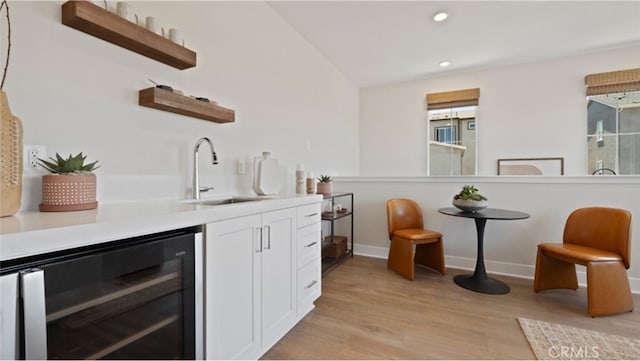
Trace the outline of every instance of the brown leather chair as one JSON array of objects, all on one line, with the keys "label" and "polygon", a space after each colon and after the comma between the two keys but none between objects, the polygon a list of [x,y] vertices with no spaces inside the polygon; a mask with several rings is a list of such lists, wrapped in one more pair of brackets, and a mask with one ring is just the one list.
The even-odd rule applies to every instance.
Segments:
[{"label": "brown leather chair", "polygon": [[414,201],[407,199],[391,199],[386,202],[389,238],[391,241],[387,266],[409,280],[414,280],[414,263],[429,267],[444,275],[445,269],[442,233],[424,229],[421,209]]},{"label": "brown leather chair", "polygon": [[634,306],[626,270],[630,267],[631,215],[628,211],[622,209],[599,207],[589,207],[575,210],[569,216],[564,227],[563,243],[544,243],[538,245],[538,249],[534,282],[534,291],[559,288],[578,289],[575,264],[586,266],[587,276],[588,312],[592,317],[620,313],[633,310]]}]

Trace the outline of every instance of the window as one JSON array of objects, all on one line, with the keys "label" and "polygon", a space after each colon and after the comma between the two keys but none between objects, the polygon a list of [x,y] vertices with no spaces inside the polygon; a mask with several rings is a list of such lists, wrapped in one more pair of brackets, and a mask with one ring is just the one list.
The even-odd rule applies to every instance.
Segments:
[{"label": "window", "polygon": [[596,175],[610,174],[635,175],[640,174],[640,69],[620,71],[588,75],[585,79],[588,97],[587,126],[588,173]]},{"label": "window", "polygon": [[448,125],[449,126],[437,127],[435,129],[435,140],[438,142],[453,144],[457,142],[456,131],[456,126]]},{"label": "window", "polygon": [[614,174],[631,175],[640,174],[640,92],[632,92],[628,93],[619,93],[591,96],[588,102],[587,137],[588,159],[588,171],[592,174]]},{"label": "window", "polygon": [[427,93],[427,100],[429,131],[428,162],[429,176],[476,175],[476,113],[479,96],[479,89],[469,89],[442,93]]}]

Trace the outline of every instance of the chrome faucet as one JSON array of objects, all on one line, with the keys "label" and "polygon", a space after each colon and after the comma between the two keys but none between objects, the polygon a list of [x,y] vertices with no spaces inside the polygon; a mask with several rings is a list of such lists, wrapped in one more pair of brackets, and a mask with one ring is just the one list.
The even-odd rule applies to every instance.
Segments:
[{"label": "chrome faucet", "polygon": [[199,156],[198,154],[200,145],[204,142],[208,143],[211,150],[212,160],[213,166],[218,164],[217,156],[215,152],[213,144],[208,137],[201,137],[196,143],[194,148],[193,159],[194,163],[193,168],[193,178],[192,193],[193,199],[200,199],[200,193],[208,191],[215,188],[213,187],[201,187],[199,183],[199,169],[198,160]]}]

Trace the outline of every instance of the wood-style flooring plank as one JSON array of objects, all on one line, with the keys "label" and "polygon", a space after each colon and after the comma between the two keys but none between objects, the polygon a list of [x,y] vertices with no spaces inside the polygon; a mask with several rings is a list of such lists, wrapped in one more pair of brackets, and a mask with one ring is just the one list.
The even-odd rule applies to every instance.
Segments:
[{"label": "wood-style flooring plank", "polygon": [[[412,283],[386,268],[386,260],[357,256],[336,267],[323,278],[322,295],[316,302],[316,308],[270,350],[264,355],[262,359],[535,359],[534,355],[517,321],[518,317],[531,318],[630,337],[637,338],[640,327],[640,315],[638,311],[613,316],[594,318],[589,317],[587,311],[586,289],[533,292],[532,280],[495,275],[491,276],[510,284],[511,292],[505,295],[488,295],[466,290],[453,283],[453,276],[469,272],[451,269],[443,276],[421,267],[416,268],[416,278]],[[640,296],[634,295],[636,305],[640,304]]]}]

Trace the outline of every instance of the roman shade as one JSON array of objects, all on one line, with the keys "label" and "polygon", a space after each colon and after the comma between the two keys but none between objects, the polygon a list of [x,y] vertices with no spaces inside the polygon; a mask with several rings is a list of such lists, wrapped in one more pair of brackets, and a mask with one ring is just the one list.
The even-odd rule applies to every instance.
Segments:
[{"label": "roman shade", "polygon": [[640,68],[626,70],[616,71],[602,73],[590,74],[585,77],[586,93],[587,96],[613,93],[618,93],[634,91],[640,91]]},{"label": "roman shade", "polygon": [[466,89],[453,91],[433,93],[426,93],[427,110],[450,108],[457,107],[479,105],[479,98],[480,88],[474,88],[472,89]]}]

